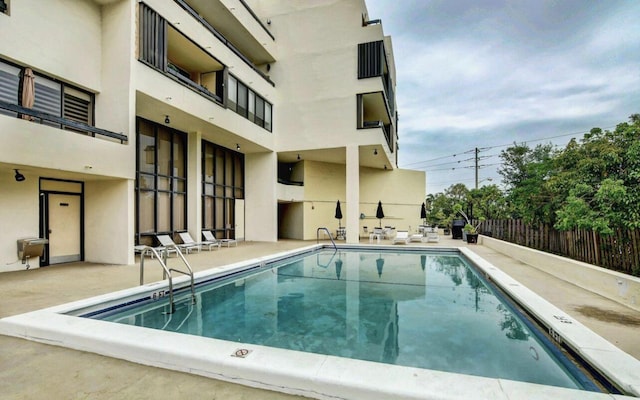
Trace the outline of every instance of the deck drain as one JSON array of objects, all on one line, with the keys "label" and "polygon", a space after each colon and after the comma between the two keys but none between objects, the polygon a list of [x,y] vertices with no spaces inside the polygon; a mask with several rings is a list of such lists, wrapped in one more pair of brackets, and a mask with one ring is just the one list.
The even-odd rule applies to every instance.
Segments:
[{"label": "deck drain", "polygon": [[231,355],[232,357],[245,358],[251,353],[251,350],[245,349],[238,349],[232,354]]}]

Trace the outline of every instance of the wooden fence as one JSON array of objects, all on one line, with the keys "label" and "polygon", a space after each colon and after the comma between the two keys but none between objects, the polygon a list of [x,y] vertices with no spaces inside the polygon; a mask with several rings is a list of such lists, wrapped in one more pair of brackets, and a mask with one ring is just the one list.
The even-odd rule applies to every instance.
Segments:
[{"label": "wooden fence", "polygon": [[640,230],[616,230],[612,235],[602,235],[590,230],[559,231],[548,225],[528,226],[521,220],[485,220],[480,226],[480,230],[483,234],[512,243],[563,256],[613,270],[640,277]]}]

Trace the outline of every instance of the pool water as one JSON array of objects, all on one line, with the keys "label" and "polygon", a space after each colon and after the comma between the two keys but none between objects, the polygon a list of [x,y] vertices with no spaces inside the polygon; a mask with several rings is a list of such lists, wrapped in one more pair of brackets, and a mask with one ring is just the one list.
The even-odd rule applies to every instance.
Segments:
[{"label": "pool water", "polygon": [[175,313],[169,315],[167,299],[150,300],[134,307],[111,308],[103,313],[92,313],[92,318],[232,341],[399,365],[572,388],[594,390],[557,348],[553,348],[540,332],[516,310],[457,252],[383,252],[340,250],[324,250],[320,252],[288,259],[228,278],[218,279],[197,286],[196,304],[192,304],[187,290],[178,297]]}]

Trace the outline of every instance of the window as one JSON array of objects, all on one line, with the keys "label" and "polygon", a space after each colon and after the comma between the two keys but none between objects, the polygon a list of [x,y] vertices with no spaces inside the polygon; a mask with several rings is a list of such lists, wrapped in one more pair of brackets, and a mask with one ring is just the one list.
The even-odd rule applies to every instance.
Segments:
[{"label": "window", "polygon": [[242,154],[203,140],[202,145],[202,225],[203,229],[214,231],[219,238],[235,238],[234,224],[235,212],[235,199],[244,199],[244,158]]},{"label": "window", "polygon": [[89,125],[93,125],[93,116],[92,97],[87,93],[68,87],[64,87],[64,95],[63,116],[64,118]]},{"label": "window", "polygon": [[[35,91],[34,103],[32,109],[46,114],[91,126],[94,124],[93,112],[94,100],[94,95],[90,93],[50,78],[36,72],[34,77]],[[0,100],[14,105],[22,105],[23,81],[26,69],[4,62],[0,60]],[[0,109],[0,114],[16,116],[16,112]],[[45,120],[41,123],[60,128],[60,124]],[[87,132],[79,129],[72,129],[81,132]]]},{"label": "window", "polygon": [[261,97],[257,96],[256,97],[256,115],[255,122],[258,126],[264,127],[264,106],[265,102],[264,101]]},{"label": "window", "polygon": [[[21,69],[6,63],[0,61],[0,101],[6,102],[12,104],[18,104],[18,96],[20,89],[20,79]],[[15,112],[0,109],[0,114],[16,116]]]},{"label": "window", "polygon": [[234,77],[230,76],[229,75],[228,82],[228,101],[227,105],[230,110],[236,111],[237,109],[237,81]]},{"label": "window", "polygon": [[271,104],[265,102],[265,122],[264,126],[268,131],[272,131],[272,122],[271,124],[272,119]]},{"label": "window", "polygon": [[237,113],[242,116],[247,117],[247,107],[248,109],[247,100],[248,95],[247,90],[247,86],[239,82],[238,84],[237,105],[238,103],[237,109]]},{"label": "window", "polygon": [[8,0],[0,0],[0,13],[4,13],[7,14],[8,12]]},{"label": "window", "polygon": [[186,143],[187,137],[185,133],[138,118],[137,123],[137,137],[138,143],[137,150],[136,211],[136,236],[138,244],[154,245],[153,240],[154,235],[160,233],[167,233],[171,235],[177,232],[186,230]]},{"label": "window", "polygon": [[248,95],[248,119],[252,122],[256,121],[255,120],[255,100],[256,96],[254,92],[251,90],[249,90]]},{"label": "window", "polygon": [[238,81],[235,77],[229,74],[228,79],[227,107],[258,125],[272,132],[272,105],[266,101],[243,83]]}]

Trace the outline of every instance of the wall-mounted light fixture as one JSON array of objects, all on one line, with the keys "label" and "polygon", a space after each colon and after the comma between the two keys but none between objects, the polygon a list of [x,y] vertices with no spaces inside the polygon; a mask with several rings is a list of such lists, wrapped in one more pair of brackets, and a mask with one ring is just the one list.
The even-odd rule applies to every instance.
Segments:
[{"label": "wall-mounted light fixture", "polygon": [[311,209],[314,210],[315,208],[313,201],[312,203],[311,201]]},{"label": "wall-mounted light fixture", "polygon": [[385,163],[384,168],[386,170],[387,170],[387,166]]},{"label": "wall-mounted light fixture", "polygon": [[239,151],[240,151],[240,145],[238,144],[236,144],[236,150]]},{"label": "wall-mounted light fixture", "polygon": [[166,115],[165,117],[165,121],[164,119],[165,124],[170,124],[170,119],[169,115]]},{"label": "wall-mounted light fixture", "polygon": [[20,173],[18,169],[15,169],[15,179],[17,182],[21,182],[25,180],[26,179],[24,175]]},{"label": "wall-mounted light fixture", "polygon": [[297,155],[297,160],[300,160],[301,158],[299,152]]},{"label": "wall-mounted light fixture", "polygon": [[377,155],[378,154],[377,149],[378,148],[374,148],[374,155]]}]

